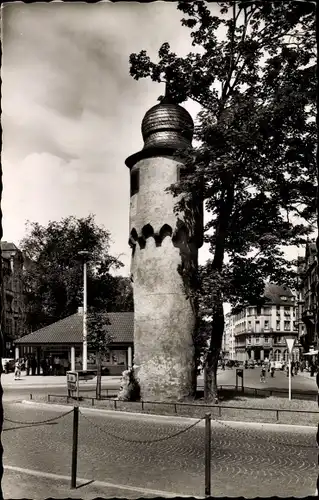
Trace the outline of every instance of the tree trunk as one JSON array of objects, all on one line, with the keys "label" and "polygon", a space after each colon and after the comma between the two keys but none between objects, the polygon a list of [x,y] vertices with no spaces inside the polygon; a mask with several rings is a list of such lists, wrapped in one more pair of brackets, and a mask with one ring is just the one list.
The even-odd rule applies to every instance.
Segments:
[{"label": "tree trunk", "polygon": [[206,358],[205,367],[206,374],[205,375],[205,385],[204,392],[206,401],[218,401],[217,374],[218,362],[221,346],[224,327],[224,315],[222,302],[215,306],[215,311],[213,314],[212,329],[210,345]]},{"label": "tree trunk", "polygon": [[96,399],[99,400],[101,399],[101,367],[102,369],[101,362],[101,354],[99,353],[96,354],[97,368],[97,375],[96,394]]}]

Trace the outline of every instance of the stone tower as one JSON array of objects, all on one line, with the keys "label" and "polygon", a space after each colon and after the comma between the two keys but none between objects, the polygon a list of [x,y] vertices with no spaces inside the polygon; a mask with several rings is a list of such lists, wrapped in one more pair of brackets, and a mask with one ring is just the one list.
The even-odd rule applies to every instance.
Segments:
[{"label": "stone tower", "polygon": [[201,199],[192,195],[188,199],[186,212],[175,214],[174,209],[180,197],[174,197],[167,189],[171,185],[177,183],[185,169],[185,165],[177,155],[179,150],[191,147],[194,126],[192,118],[184,108],[171,102],[166,97],[161,103],[154,106],[145,114],[142,124],[142,133],[144,141],[144,149],[126,159],[126,164],[130,170],[131,189],[130,208],[130,232],[129,243],[132,249],[131,274],[134,293],[134,367],[141,389],[141,397],[145,400],[176,400],[194,394],[196,383],[196,373],[193,338],[196,328],[197,314],[196,307],[190,294],[197,268],[198,250],[203,241],[203,212]]}]

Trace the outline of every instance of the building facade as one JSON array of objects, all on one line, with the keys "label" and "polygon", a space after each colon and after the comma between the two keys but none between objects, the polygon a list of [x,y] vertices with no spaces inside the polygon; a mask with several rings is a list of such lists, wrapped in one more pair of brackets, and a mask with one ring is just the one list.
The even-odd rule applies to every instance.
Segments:
[{"label": "building facade", "polygon": [[295,339],[293,354],[293,360],[299,360],[300,356],[301,346],[299,339],[299,334],[297,316],[297,309],[298,303],[297,298],[288,288],[271,284],[267,284],[264,295],[268,301],[262,306],[250,306],[244,309],[239,313],[233,316],[233,325],[235,341],[235,356],[238,361],[255,360],[263,360],[288,361],[288,350],[286,342],[286,336],[293,336]]},{"label": "building facade", "polygon": [[3,315],[2,319],[3,323],[4,345],[4,357],[14,357],[13,341],[21,336],[25,333],[25,302],[23,284],[23,269],[24,261],[22,253],[13,243],[3,241],[1,244],[1,250],[3,281],[2,285],[3,289]]},{"label": "building facade", "polygon": [[186,168],[183,162],[176,154],[178,150],[191,147],[194,126],[192,118],[184,108],[172,102],[167,96],[161,103],[148,110],[142,122],[143,149],[126,159],[126,164],[130,170],[131,191],[130,208],[130,228],[129,243],[132,249],[131,272],[134,300],[134,340],[135,356],[134,367],[140,386],[142,399],[151,400],[174,400],[195,394],[196,382],[195,352],[193,338],[197,320],[197,312],[189,289],[197,272],[198,258],[198,249],[203,243],[203,212],[202,201],[194,195],[187,200],[185,211],[176,213],[174,208],[181,197],[175,197],[168,190],[171,185],[179,182]]},{"label": "building facade", "polygon": [[[83,311],[81,306],[76,313],[27,335],[15,341],[15,358],[26,356],[33,355],[37,363],[37,375],[41,374],[41,365],[43,360],[50,357],[58,357],[62,366],[72,370],[83,368],[82,358],[83,352]],[[121,375],[127,368],[132,366],[134,353],[133,338],[133,324],[134,312],[107,313],[108,324],[107,329],[113,339],[109,346],[109,352],[102,357],[102,367],[107,368],[109,375]],[[89,345],[88,350],[88,369],[96,369],[96,353]]]},{"label": "building facade", "polygon": [[225,315],[225,324],[223,337],[222,348],[225,358],[233,360],[236,359],[235,345],[234,326],[234,317],[230,312]]},{"label": "building facade", "polygon": [[316,319],[316,311],[318,310],[319,304],[317,304],[316,291],[318,280],[318,275],[317,271],[318,261],[316,245],[315,243],[307,243],[305,251],[305,257],[299,257],[298,262],[299,289],[298,312],[298,317],[301,333],[301,341],[305,351],[308,352],[311,348],[318,349],[318,340],[316,337],[316,329],[315,325]]}]

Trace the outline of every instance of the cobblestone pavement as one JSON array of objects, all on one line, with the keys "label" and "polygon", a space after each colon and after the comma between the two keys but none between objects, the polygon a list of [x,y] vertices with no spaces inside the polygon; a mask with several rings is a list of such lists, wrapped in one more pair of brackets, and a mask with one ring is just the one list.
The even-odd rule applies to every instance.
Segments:
[{"label": "cobblestone pavement", "polygon": [[[260,376],[261,368],[258,367],[254,369],[244,369],[244,386],[260,389],[283,389],[288,391],[288,378],[285,372],[278,370],[275,371],[275,375],[273,379],[267,371],[265,384],[260,382]],[[292,377],[292,396],[294,391],[294,390],[299,392],[306,391],[312,391],[317,392],[316,378],[299,374],[296,376]],[[235,385],[236,381],[236,368],[231,369],[227,368],[228,369],[218,371],[218,385]],[[198,385],[203,387],[203,377],[201,376],[198,380]],[[239,380],[239,385],[241,384],[241,380]]]},{"label": "cobblestone pavement", "polygon": [[[82,410],[80,415],[78,469],[78,475],[83,478],[166,491],[174,491],[186,495],[204,496],[204,427],[202,423],[175,437],[162,441],[149,444],[123,441],[112,437],[109,432],[129,441],[133,439],[152,440],[168,436],[181,430],[194,421],[189,419],[156,417],[152,419],[136,415],[125,416],[118,414],[114,417],[97,412]],[[314,494],[318,470],[317,461],[316,432],[313,428],[265,427],[260,429],[249,425],[225,424],[214,422],[212,426],[212,496],[252,497],[261,496],[305,496]],[[5,422],[3,436],[4,464],[13,466],[66,475],[70,474],[72,428],[72,414],[48,424],[22,428],[22,425]],[[10,403],[5,406],[5,417],[25,421],[39,421],[65,413],[65,408],[47,408]],[[80,497],[85,498],[83,489]]]}]

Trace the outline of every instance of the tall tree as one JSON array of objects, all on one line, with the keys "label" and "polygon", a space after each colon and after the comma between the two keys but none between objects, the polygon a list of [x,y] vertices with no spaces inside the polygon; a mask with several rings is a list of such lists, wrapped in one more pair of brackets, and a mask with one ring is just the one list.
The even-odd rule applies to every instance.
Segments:
[{"label": "tall tree", "polygon": [[[267,2],[247,1],[230,1],[207,5],[203,0],[179,1],[178,7],[187,17],[182,19],[182,25],[189,27],[193,46],[200,49],[182,58],[171,52],[168,42],[162,45],[158,52],[159,62],[152,62],[145,51],[130,56],[130,74],[136,79],[149,77],[155,82],[166,82],[170,97],[178,104],[190,98],[201,105],[194,135],[199,146],[181,153],[189,172],[172,190],[176,194],[199,190],[198,179],[203,178],[203,196],[210,219],[206,225],[205,241],[209,244],[212,257],[201,270],[200,301],[205,312],[209,311],[212,317],[209,347],[206,353],[207,388],[213,398],[217,397],[216,371],[224,327],[223,302],[228,301],[237,309],[251,302],[261,302],[266,280],[291,286],[295,284],[295,262],[286,260],[282,247],[303,244],[313,229],[316,193],[315,183],[316,171],[315,151],[316,137],[316,63],[315,4],[310,1]],[[185,202],[177,203],[177,210],[186,209]]]},{"label": "tall tree", "polygon": [[82,305],[83,276],[82,259],[78,253],[86,249],[89,253],[87,268],[87,285],[88,307],[94,307],[97,311],[102,310],[112,311],[116,309],[120,311],[129,310],[133,306],[130,302],[128,286],[125,293],[121,287],[122,280],[127,281],[122,277],[115,277],[110,274],[112,268],[118,269],[124,265],[119,260],[109,254],[110,234],[104,227],[99,227],[94,220],[94,215],[85,218],[67,217],[58,222],[52,220],[46,227],[36,223],[27,223],[28,233],[21,243],[21,249],[24,253],[26,262],[24,278],[27,307],[27,324],[30,329],[34,330],[72,314]]},{"label": "tall tree", "polygon": [[99,401],[101,398],[101,384],[102,356],[109,353],[109,346],[113,339],[108,330],[109,321],[107,315],[106,311],[98,311],[91,309],[88,314],[87,320],[88,338],[88,344],[90,348],[94,350],[96,354],[97,376],[96,397]]}]

